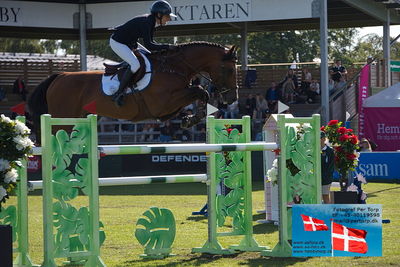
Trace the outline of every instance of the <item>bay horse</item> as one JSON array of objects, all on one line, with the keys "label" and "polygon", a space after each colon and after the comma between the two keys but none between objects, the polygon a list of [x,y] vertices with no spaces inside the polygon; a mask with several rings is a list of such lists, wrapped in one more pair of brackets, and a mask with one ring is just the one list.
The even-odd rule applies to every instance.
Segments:
[{"label": "bay horse", "polygon": [[[217,44],[205,42],[193,42],[178,45],[176,51],[163,51],[151,53],[148,58],[152,66],[152,79],[149,85],[144,89],[125,96],[124,105],[119,107],[113,102],[110,96],[106,96],[100,89],[103,72],[99,71],[65,72],[52,75],[36,87],[28,101],[28,112],[31,116],[36,130],[40,129],[40,115],[48,113],[57,118],[72,118],[85,117],[88,113],[84,108],[84,106],[95,101],[96,105],[96,113],[100,116],[104,116],[112,118],[129,120],[135,122],[150,119],[165,121],[175,116],[184,107],[199,99],[206,103],[209,99],[208,92],[201,87],[189,86],[191,79],[200,72],[207,72],[210,77],[209,81],[215,86],[215,90],[225,103],[231,104],[238,99],[238,89],[236,75],[236,65],[237,59],[235,46],[229,49]],[[205,103],[196,114],[183,118],[182,127],[190,127],[206,116]]]}]

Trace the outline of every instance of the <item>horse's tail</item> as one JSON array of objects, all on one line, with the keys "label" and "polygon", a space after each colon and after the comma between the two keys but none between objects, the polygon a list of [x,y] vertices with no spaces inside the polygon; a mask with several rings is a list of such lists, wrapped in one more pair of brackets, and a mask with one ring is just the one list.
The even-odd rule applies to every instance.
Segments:
[{"label": "horse's tail", "polygon": [[35,130],[38,131],[40,130],[40,115],[44,114],[48,112],[48,107],[46,98],[46,94],[47,90],[50,85],[59,74],[54,74],[47,78],[48,79],[42,81],[34,90],[30,96],[28,100],[28,112],[30,115],[34,125]]}]

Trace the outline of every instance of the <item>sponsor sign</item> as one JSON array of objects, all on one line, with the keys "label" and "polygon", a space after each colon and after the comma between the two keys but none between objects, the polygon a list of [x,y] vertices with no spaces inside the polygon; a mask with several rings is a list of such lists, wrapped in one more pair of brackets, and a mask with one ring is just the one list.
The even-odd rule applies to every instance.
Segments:
[{"label": "sponsor sign", "polygon": [[13,2],[0,2],[0,25],[17,26],[21,26],[22,24],[22,9],[21,5],[15,2],[15,1]]},{"label": "sponsor sign", "polygon": [[360,138],[364,137],[364,127],[365,117],[363,103],[364,101],[368,96],[369,81],[370,65],[365,65],[361,71],[360,78],[359,86],[358,103],[359,122],[358,129],[359,134]]},{"label": "sponsor sign", "polygon": [[192,174],[197,174],[206,173],[207,156],[202,153],[197,154],[159,154],[137,155],[126,155],[122,157],[122,163],[121,170],[124,175],[162,175],[185,174],[191,173]]},{"label": "sponsor sign", "polygon": [[370,179],[384,180],[385,179],[400,179],[400,168],[398,167],[400,160],[400,153],[396,152],[365,152],[360,154],[359,163],[356,169],[357,172],[362,174],[367,180]]},{"label": "sponsor sign", "polygon": [[392,73],[393,72],[400,72],[400,61],[390,61],[390,65]]},{"label": "sponsor sign", "polygon": [[377,150],[382,151],[393,151],[400,150],[400,118],[399,113],[400,109],[395,107],[381,107],[377,108],[373,107],[365,108],[365,127],[364,129],[365,137],[369,138],[378,145]]},{"label": "sponsor sign", "polygon": [[41,171],[41,157],[36,155],[35,156],[29,157],[27,163],[27,168],[28,172],[34,173],[39,171],[40,169]]}]

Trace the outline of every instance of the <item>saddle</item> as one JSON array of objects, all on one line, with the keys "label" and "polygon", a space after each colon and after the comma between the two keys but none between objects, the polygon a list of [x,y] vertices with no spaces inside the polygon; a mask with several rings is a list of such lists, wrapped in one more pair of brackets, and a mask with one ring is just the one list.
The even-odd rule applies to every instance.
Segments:
[{"label": "saddle", "polygon": [[[124,61],[123,62],[115,64],[110,64],[104,63],[102,64],[106,67],[105,68],[104,76],[113,76],[117,75],[119,81],[120,80],[121,80],[126,70],[126,69],[130,67],[128,63]],[[135,72],[131,80],[128,84],[129,85],[127,86],[132,88],[136,87],[136,83],[142,79],[146,73],[146,68],[145,61],[141,53],[137,50],[133,50],[133,52],[139,61],[140,67],[137,72]]]}]

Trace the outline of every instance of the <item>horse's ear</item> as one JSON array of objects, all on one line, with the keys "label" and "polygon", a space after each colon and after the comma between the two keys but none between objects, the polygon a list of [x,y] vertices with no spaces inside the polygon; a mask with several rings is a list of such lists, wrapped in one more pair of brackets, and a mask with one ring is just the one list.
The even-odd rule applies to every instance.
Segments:
[{"label": "horse's ear", "polygon": [[229,50],[227,54],[227,57],[231,58],[229,59],[233,59],[237,60],[237,46],[235,45],[233,45]]},{"label": "horse's ear", "polygon": [[236,45],[234,45],[229,49],[228,54],[233,55],[235,55],[236,51],[237,53],[237,49]]}]

